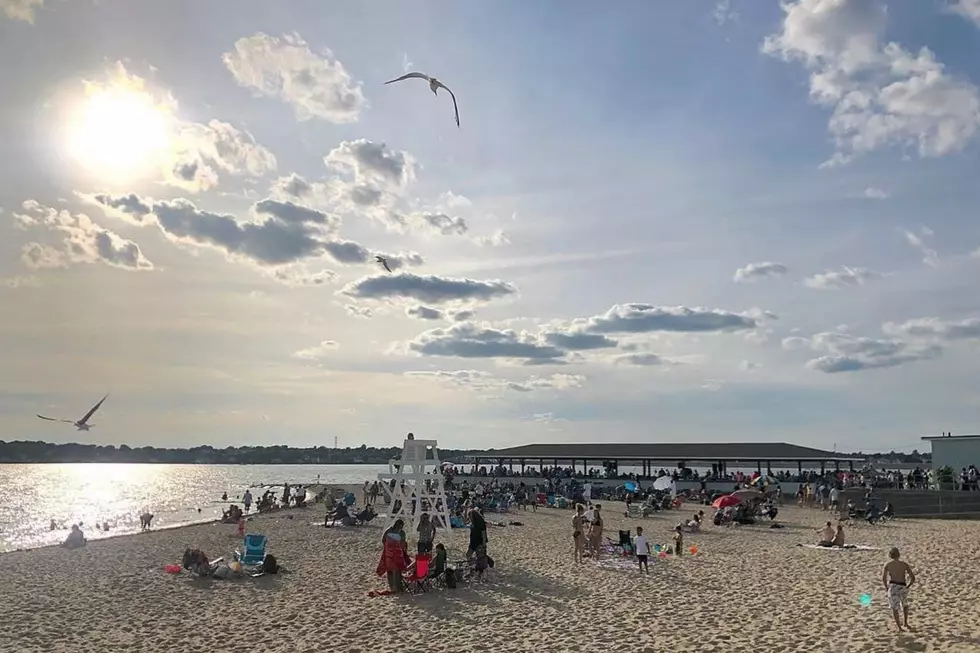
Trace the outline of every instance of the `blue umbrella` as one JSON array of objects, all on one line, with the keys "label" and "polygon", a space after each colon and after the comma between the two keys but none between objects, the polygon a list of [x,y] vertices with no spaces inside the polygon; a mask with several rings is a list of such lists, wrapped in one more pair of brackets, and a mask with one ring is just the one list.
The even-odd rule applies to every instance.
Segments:
[{"label": "blue umbrella", "polygon": [[628,492],[636,492],[638,489],[637,485],[633,482],[627,482],[623,484],[625,488]]}]

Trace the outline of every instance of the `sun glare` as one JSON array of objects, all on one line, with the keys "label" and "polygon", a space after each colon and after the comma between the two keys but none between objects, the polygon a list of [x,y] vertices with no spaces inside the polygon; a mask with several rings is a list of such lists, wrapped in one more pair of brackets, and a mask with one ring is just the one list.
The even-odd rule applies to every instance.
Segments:
[{"label": "sun glare", "polygon": [[168,154],[172,137],[172,117],[164,106],[158,105],[148,93],[121,85],[102,87],[93,85],[88,87],[86,96],[69,120],[69,150],[73,159],[89,173],[107,182],[129,180],[146,176],[160,169],[161,163]]}]

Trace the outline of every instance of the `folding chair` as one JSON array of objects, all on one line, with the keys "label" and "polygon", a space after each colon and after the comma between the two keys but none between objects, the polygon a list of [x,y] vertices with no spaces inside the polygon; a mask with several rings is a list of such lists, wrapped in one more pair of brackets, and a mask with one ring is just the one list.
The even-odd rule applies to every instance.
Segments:
[{"label": "folding chair", "polygon": [[243,545],[244,551],[240,553],[236,550],[236,554],[243,567],[254,569],[261,567],[265,558],[268,541],[266,535],[254,534],[245,534]]},{"label": "folding chair", "polygon": [[431,558],[429,554],[418,554],[416,558],[415,563],[411,568],[408,573],[403,576],[406,586],[407,591],[413,594],[425,593],[428,592],[431,586],[431,580],[428,576]]}]

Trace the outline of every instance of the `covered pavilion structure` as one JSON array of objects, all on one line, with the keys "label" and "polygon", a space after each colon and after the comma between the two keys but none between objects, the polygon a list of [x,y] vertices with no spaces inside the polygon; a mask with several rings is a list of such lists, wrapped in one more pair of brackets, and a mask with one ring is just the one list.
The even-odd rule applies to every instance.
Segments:
[{"label": "covered pavilion structure", "polygon": [[804,469],[813,470],[819,468],[822,475],[830,468],[840,472],[842,464],[853,472],[855,463],[863,463],[862,459],[833,452],[785,443],[592,443],[567,443],[531,444],[470,454],[469,459],[478,466],[488,463],[514,471],[515,463],[522,471],[528,467],[543,469],[546,464],[558,467],[562,464],[575,470],[580,465],[587,474],[590,462],[606,468],[622,464],[643,467],[643,477],[653,477],[657,468],[667,466],[680,468],[709,466],[720,474],[725,474],[729,466],[742,467],[754,467],[761,473],[765,470],[771,473],[772,466],[787,468],[796,467],[801,475]]}]

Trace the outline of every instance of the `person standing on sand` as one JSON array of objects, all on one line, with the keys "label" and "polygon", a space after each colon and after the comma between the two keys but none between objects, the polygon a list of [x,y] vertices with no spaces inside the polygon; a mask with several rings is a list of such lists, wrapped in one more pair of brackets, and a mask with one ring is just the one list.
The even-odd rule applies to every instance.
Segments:
[{"label": "person standing on sand", "polygon": [[603,519],[601,513],[601,505],[595,504],[593,518],[590,526],[589,537],[593,560],[598,561],[600,555],[604,525]]},{"label": "person standing on sand", "polygon": [[365,506],[369,504],[370,500],[370,481],[365,481],[362,489],[362,493],[363,503]]},{"label": "person standing on sand", "polygon": [[580,503],[576,508],[575,514],[573,515],[572,522],[574,553],[574,561],[578,563],[582,563],[585,537],[583,530],[585,521],[584,514],[584,508]]},{"label": "person standing on sand", "polygon": [[634,548],[637,558],[640,572],[645,572],[649,575],[648,561],[648,557],[650,553],[650,546],[646,538],[643,534],[643,528],[638,526],[636,530],[637,534],[634,540]]},{"label": "person standing on sand", "polygon": [[245,514],[249,512],[253,502],[253,498],[251,492],[247,488],[242,498],[245,510]]},{"label": "person standing on sand", "polygon": [[889,605],[892,611],[894,620],[899,631],[903,631],[898,612],[901,610],[905,629],[912,630],[908,623],[909,610],[908,589],[915,583],[916,579],[914,572],[908,564],[900,559],[900,550],[894,546],[889,552],[890,560],[884,565],[882,573],[882,582],[887,594]]}]

